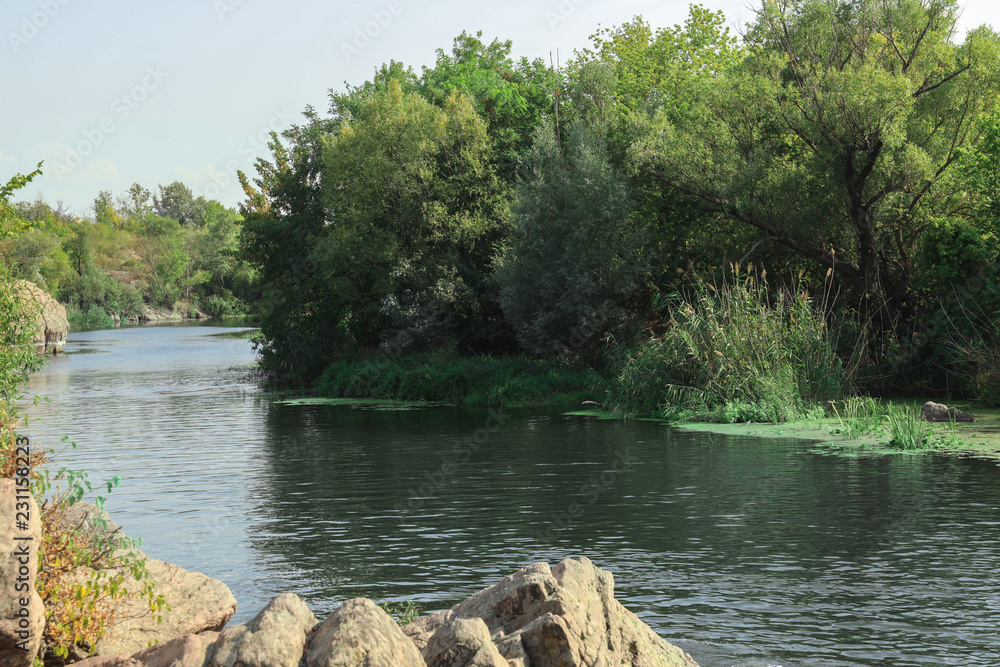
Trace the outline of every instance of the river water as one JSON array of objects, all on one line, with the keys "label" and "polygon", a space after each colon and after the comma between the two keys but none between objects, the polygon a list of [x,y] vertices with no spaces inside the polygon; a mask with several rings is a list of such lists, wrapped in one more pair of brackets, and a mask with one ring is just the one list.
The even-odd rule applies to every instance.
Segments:
[{"label": "river water", "polygon": [[545,409],[504,410],[439,407],[392,411],[360,407],[284,403],[263,394],[245,378],[254,358],[249,342],[214,336],[229,330],[210,326],[154,326],[72,333],[64,355],[31,380],[30,391],[52,399],[28,410],[33,418],[26,432],[38,443],[61,448],[62,435],[79,444],[60,453],[59,464],[87,470],[94,484],[120,474],[122,486],[106,496],[112,517],[152,555],[223,580],[240,601],[236,621],[247,621],[275,595],[288,591],[300,594],[320,617],[350,597],[416,601],[427,611],[446,608],[528,563],[584,555],[615,574],[617,598],[667,639],[689,651],[702,666],[1000,665],[1000,467],[989,461],[930,455],[847,458],[822,453],[808,442],[687,434],[656,423],[597,421]]}]

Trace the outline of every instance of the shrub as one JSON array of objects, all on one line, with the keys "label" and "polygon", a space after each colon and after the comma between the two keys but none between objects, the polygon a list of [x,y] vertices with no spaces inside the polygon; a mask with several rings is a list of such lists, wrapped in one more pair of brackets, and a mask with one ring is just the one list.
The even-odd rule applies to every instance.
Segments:
[{"label": "shrub", "polygon": [[906,450],[919,449],[929,445],[929,428],[923,418],[920,410],[897,404],[891,404],[888,409],[886,417],[886,429],[890,437],[889,445]]},{"label": "shrub", "polygon": [[804,290],[768,292],[767,283],[751,274],[737,271],[735,281],[720,287],[699,281],[689,295],[675,295],[669,299],[670,318],[664,334],[620,351],[608,403],[625,412],[673,418],[692,417],[715,421],[785,421],[802,415],[811,403],[840,397],[850,385],[849,372],[835,353],[835,342],[824,321],[825,303],[815,303]]}]

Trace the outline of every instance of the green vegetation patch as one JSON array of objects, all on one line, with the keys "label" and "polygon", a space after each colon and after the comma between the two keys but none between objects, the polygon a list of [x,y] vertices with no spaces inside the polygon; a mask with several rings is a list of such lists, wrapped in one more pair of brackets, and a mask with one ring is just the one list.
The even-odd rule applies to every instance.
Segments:
[{"label": "green vegetation patch", "polygon": [[254,338],[260,331],[257,327],[253,329],[242,330],[218,333],[214,334],[209,334],[211,337],[227,339],[234,339],[249,340]]},{"label": "green vegetation patch", "polygon": [[274,401],[279,404],[290,405],[325,405],[346,406],[360,409],[393,411],[410,410],[446,405],[448,404],[441,402],[417,401],[399,401],[382,399],[332,398],[326,397],[300,397]]},{"label": "green vegetation patch", "polygon": [[[851,456],[935,452],[974,456],[1000,461],[1000,409],[984,409],[968,403],[957,403],[953,406],[975,415],[976,421],[972,423],[929,423],[916,418],[924,400],[908,399],[880,402],[874,401],[878,414],[877,427],[872,427],[866,407],[862,405],[856,418],[863,424],[851,423],[846,415],[789,421],[780,424],[683,422],[671,424],[683,430],[727,435],[774,438],[791,438],[815,441],[815,451]],[[842,402],[838,408],[838,414],[845,411]]]},{"label": "green vegetation patch", "polygon": [[569,362],[533,360],[521,357],[494,357],[482,356],[461,358],[440,354],[411,356],[395,359],[374,357],[363,361],[341,361],[330,366],[314,385],[319,396],[335,398],[367,398],[397,401],[423,401],[473,405],[575,405],[602,397],[604,381],[593,371],[576,369]]},{"label": "green vegetation patch", "polygon": [[581,417],[606,421],[619,421],[625,419],[625,415],[600,409],[587,409],[585,410],[577,410],[562,413],[566,416]]}]

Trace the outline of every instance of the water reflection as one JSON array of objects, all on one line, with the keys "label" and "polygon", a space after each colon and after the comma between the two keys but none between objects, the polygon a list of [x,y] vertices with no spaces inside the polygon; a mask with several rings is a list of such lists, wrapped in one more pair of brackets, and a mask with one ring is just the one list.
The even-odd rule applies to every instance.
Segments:
[{"label": "water reflection", "polygon": [[812,453],[809,444],[678,433],[658,424],[590,421],[538,410],[509,410],[500,425],[485,409],[443,408],[389,412],[343,406],[290,405],[273,402],[239,379],[251,353],[246,342],[213,338],[200,330],[167,328],[85,333],[69,349],[94,352],[57,359],[32,385],[54,399],[39,408],[38,436],[69,433],[83,445],[69,460],[101,475],[124,474],[127,484],[108,502],[131,534],[146,536],[150,553],[225,580],[240,600],[239,620],[246,620],[280,591],[302,594],[320,615],[347,597],[416,598],[427,610],[445,608],[529,562],[583,554],[615,573],[619,598],[667,638],[687,648],[702,665],[997,665],[1000,659],[995,629],[1000,623],[998,593],[1000,470],[992,463],[969,459],[905,456],[846,459]]}]

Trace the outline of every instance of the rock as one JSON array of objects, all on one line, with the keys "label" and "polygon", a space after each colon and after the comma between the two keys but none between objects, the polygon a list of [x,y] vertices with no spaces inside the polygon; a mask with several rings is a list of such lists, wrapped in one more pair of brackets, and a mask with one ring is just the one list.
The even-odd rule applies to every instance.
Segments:
[{"label": "rock", "polygon": [[536,667],[594,667],[606,665],[627,665],[631,667],[697,667],[690,655],[662,639],[637,617],[615,600],[612,574],[596,567],[587,558],[567,559],[550,569],[547,563],[538,563],[528,566],[452,608],[451,612],[458,618],[478,617],[482,619],[495,637],[501,655],[514,664]]},{"label": "rock", "polygon": [[148,667],[208,667],[216,648],[219,632],[206,632],[204,633],[180,637],[161,644],[154,645],[135,654],[131,658]]},{"label": "rock", "polygon": [[215,653],[211,663],[212,667],[296,667],[302,657],[307,636],[317,623],[317,619],[300,598],[296,594],[286,593],[275,598],[255,617],[248,623],[228,628],[222,632],[216,643]]},{"label": "rock", "polygon": [[975,418],[971,415],[954,407],[949,407],[939,403],[928,401],[923,406],[922,410],[925,421],[932,422],[974,422]]},{"label": "rock", "polygon": [[66,339],[69,332],[69,322],[64,307],[49,294],[34,284],[24,280],[17,280],[14,288],[25,298],[29,299],[38,304],[39,310],[36,320],[33,342],[39,354],[58,354],[64,351]]},{"label": "rock", "polygon": [[449,610],[447,611],[441,611],[420,617],[403,627],[401,629],[406,636],[410,638],[422,653],[430,639],[441,625],[456,618],[454,613]]},{"label": "rock", "polygon": [[107,656],[96,656],[72,663],[73,667],[146,667],[144,663],[128,655],[109,655]]},{"label": "rock", "polygon": [[[235,597],[224,583],[197,572],[188,571],[173,564],[149,557],[139,549],[133,549],[135,554],[146,561],[146,568],[158,594],[163,594],[171,610],[162,612],[162,623],[158,623],[143,601],[133,599],[119,606],[119,613],[125,615],[125,620],[118,623],[109,635],[98,641],[95,655],[133,654],[158,642],[165,643],[175,638],[212,631],[220,631],[236,612],[237,604]],[[113,533],[119,528],[90,503],[80,502],[69,508],[63,519],[63,526],[73,526],[87,532]],[[127,575],[124,584],[129,590],[138,588],[137,582]],[[106,528],[98,522],[102,515],[107,523]]]},{"label": "rock", "polygon": [[178,321],[183,319],[182,315],[177,311],[153,308],[147,304],[143,306],[143,311],[138,320],[148,322],[153,321]]},{"label": "rock", "polygon": [[370,600],[362,598],[355,598],[345,602],[320,625],[314,629],[304,656],[304,667],[353,667],[357,665],[368,667],[425,667],[425,663],[416,647],[387,613]]},{"label": "rock", "polygon": [[[44,606],[35,586],[38,562],[38,549],[41,542],[41,521],[39,509],[33,497],[11,478],[0,479],[0,517],[5,518],[0,527],[0,665],[7,667],[30,667],[40,648],[44,626]],[[18,526],[16,519],[24,519],[18,512],[24,512],[28,515],[23,528]]]},{"label": "rock", "polygon": [[455,619],[445,623],[438,628],[421,652],[428,667],[509,667],[507,660],[499,653],[491,638],[490,632],[481,618],[473,619]]}]

